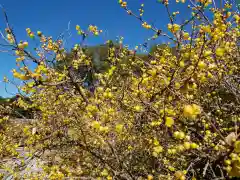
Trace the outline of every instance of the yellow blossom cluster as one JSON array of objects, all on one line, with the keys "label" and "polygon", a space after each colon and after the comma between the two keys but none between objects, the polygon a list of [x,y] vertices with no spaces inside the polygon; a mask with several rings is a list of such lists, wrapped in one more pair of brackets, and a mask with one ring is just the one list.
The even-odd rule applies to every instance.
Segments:
[{"label": "yellow blossom cluster", "polygon": [[14,37],[10,29],[8,28],[6,28],[5,31],[7,34],[7,36],[6,37],[10,44],[13,44],[15,41]]},{"label": "yellow blossom cluster", "polygon": [[34,38],[34,32],[32,32],[30,28],[27,28],[26,31],[28,35],[30,38]]},{"label": "yellow blossom cluster", "polygon": [[97,26],[89,25],[89,28],[88,28],[91,33],[92,33],[96,36],[100,35],[99,34],[100,32],[101,34],[102,30],[98,30],[98,27]]}]

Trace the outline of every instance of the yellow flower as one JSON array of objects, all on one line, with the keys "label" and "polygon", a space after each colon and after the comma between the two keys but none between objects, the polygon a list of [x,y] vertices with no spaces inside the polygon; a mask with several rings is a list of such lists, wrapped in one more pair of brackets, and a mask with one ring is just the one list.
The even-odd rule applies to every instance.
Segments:
[{"label": "yellow flower", "polygon": [[210,56],[212,53],[210,50],[204,52],[204,57]]},{"label": "yellow flower", "polygon": [[147,29],[151,29],[152,28],[151,25],[150,25],[145,22],[141,24],[143,25],[142,26]]},{"label": "yellow flower", "polygon": [[177,32],[178,30],[179,32],[180,27],[181,26],[177,24],[173,24],[173,33]]},{"label": "yellow flower", "polygon": [[188,142],[184,142],[184,147],[186,150],[190,149],[191,145],[192,144]]},{"label": "yellow flower", "polygon": [[178,89],[180,89],[181,85],[179,82],[176,82],[175,84],[175,88]]},{"label": "yellow flower", "polygon": [[216,51],[216,55],[220,57],[222,57],[224,55],[225,49],[223,48],[217,48]]},{"label": "yellow flower", "polygon": [[209,33],[211,32],[211,28],[208,24],[208,26],[204,26],[200,29],[204,32]]},{"label": "yellow flower", "polygon": [[118,133],[122,132],[123,128],[123,125],[121,124],[117,124],[116,126],[116,130]]},{"label": "yellow flower", "polygon": [[199,146],[195,143],[191,143],[191,145],[190,145],[192,149],[197,149],[198,147]]},{"label": "yellow flower", "polygon": [[101,126],[99,122],[97,121],[93,121],[92,123],[92,127],[96,129],[100,129]]},{"label": "yellow flower", "polygon": [[37,31],[37,35],[40,36],[42,35],[42,32],[41,31]]},{"label": "yellow flower", "polygon": [[78,25],[76,25],[76,30],[79,31],[80,31],[80,26]]},{"label": "yellow flower", "polygon": [[30,38],[34,38],[34,33],[32,31],[29,35]]},{"label": "yellow flower", "polygon": [[111,176],[107,176],[107,180],[112,180],[113,178]]},{"label": "yellow flower", "polygon": [[153,180],[153,176],[152,175],[148,175],[147,180]]},{"label": "yellow flower", "polygon": [[143,106],[138,105],[137,104],[134,108],[135,111],[140,112],[141,112],[143,108],[141,107]]},{"label": "yellow flower", "polygon": [[121,3],[121,5],[123,8],[127,7],[127,1],[126,3],[125,1]]},{"label": "yellow flower", "polygon": [[185,136],[184,132],[180,131],[182,132],[179,132],[179,139],[184,139],[185,137]]},{"label": "yellow flower", "polygon": [[171,127],[174,123],[174,121],[172,117],[166,117],[165,125],[168,127]]},{"label": "yellow flower", "polygon": [[189,33],[184,33],[183,35],[183,39],[186,40],[190,39],[189,38]]},{"label": "yellow flower", "polygon": [[168,24],[168,26],[167,26],[169,30],[170,31],[171,31],[173,26],[171,25],[173,24]]},{"label": "yellow flower", "polygon": [[24,49],[24,47],[23,43],[19,43],[18,46],[18,48],[23,49]]},{"label": "yellow flower", "polygon": [[23,80],[27,80],[31,79],[31,77],[26,75],[22,75],[18,77],[19,79]]},{"label": "yellow flower", "polygon": [[24,60],[26,58],[23,56],[16,58],[16,62],[20,62]]},{"label": "yellow flower", "polygon": [[176,171],[174,175],[175,176],[177,180],[185,180],[185,176],[183,172],[181,171]]},{"label": "yellow flower", "polygon": [[24,48],[27,48],[28,46],[28,42],[24,41],[26,42],[23,42]]},{"label": "yellow flower", "polygon": [[180,64],[180,66],[182,69],[185,65],[184,61],[180,61],[179,66]]},{"label": "yellow flower", "polygon": [[8,78],[4,76],[3,82],[4,81],[5,82],[9,82]]},{"label": "yellow flower", "polygon": [[108,176],[108,170],[106,169],[104,169],[101,173],[102,176]]},{"label": "yellow flower", "polygon": [[185,105],[183,111],[183,113],[184,117],[192,119],[195,119],[198,114],[200,114],[201,110],[200,106],[199,106],[195,104],[191,105]]},{"label": "yellow flower", "polygon": [[29,35],[31,33],[31,29],[30,28],[26,28],[26,31]]},{"label": "yellow flower", "polygon": [[186,105],[184,108],[184,109],[183,113],[185,117],[190,117],[194,114],[193,109],[191,105]]},{"label": "yellow flower", "polygon": [[180,30],[180,25],[176,24],[171,25],[173,24],[168,24],[168,28],[170,32],[175,33]]},{"label": "yellow flower", "polygon": [[159,153],[161,153],[163,150],[162,146],[157,146],[153,148],[154,152]]},{"label": "yellow flower", "polygon": [[31,79],[31,77],[23,74],[21,74],[17,72],[15,71],[17,70],[13,70],[13,76],[19,79],[23,80],[27,80]]},{"label": "yellow flower", "polygon": [[168,169],[171,171],[175,171],[175,168],[172,166],[168,166]]},{"label": "yellow flower", "polygon": [[240,20],[240,16],[239,15],[235,15],[233,16],[237,22],[238,21]]},{"label": "yellow flower", "polygon": [[203,62],[205,61],[200,61],[198,64],[199,69],[204,69],[206,66],[207,65]]},{"label": "yellow flower", "polygon": [[199,106],[195,104],[193,104],[192,107],[194,111],[195,115],[197,115],[201,113],[201,109],[200,106]]}]

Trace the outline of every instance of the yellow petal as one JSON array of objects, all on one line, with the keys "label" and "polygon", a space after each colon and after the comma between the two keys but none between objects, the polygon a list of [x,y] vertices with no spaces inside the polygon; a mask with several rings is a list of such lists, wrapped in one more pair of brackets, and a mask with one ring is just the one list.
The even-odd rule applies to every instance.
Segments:
[{"label": "yellow petal", "polygon": [[172,117],[166,117],[165,125],[168,127],[171,127],[174,123],[174,121]]}]

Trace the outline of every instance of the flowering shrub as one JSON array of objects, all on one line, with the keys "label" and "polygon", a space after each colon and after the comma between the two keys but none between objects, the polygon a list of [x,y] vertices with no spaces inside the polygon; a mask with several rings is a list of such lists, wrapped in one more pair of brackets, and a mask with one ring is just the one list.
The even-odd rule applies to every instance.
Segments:
[{"label": "flowering shrub", "polygon": [[[11,128],[0,129],[0,151],[0,156],[3,157],[6,149],[10,151],[11,156],[18,156],[13,147],[22,146],[29,152],[29,156],[39,158],[44,161],[41,172],[27,174],[25,178],[34,178],[62,179],[66,177],[84,177],[96,179],[176,179],[180,180],[191,179],[225,179],[231,177],[240,177],[240,142],[239,135],[240,113],[240,83],[239,35],[240,16],[238,11],[230,10],[233,5],[225,3],[224,8],[217,8],[214,0],[198,0],[194,2],[190,1],[188,8],[192,10],[192,16],[181,24],[176,24],[176,18],[180,12],[171,12],[168,0],[158,1],[166,8],[170,20],[167,33],[155,27],[144,20],[144,5],[142,4],[138,14],[129,9],[126,1],[119,0],[119,4],[129,15],[134,17],[142,23],[144,29],[155,32],[151,40],[164,36],[169,38],[169,44],[165,46],[158,46],[154,52],[149,54],[149,58],[143,59],[137,55],[137,49],[131,50],[123,46],[109,46],[107,60],[109,67],[105,72],[94,73],[94,77],[98,82],[93,93],[84,87],[84,79],[70,72],[73,67],[77,69],[82,66],[92,69],[92,60],[84,51],[81,44],[76,44],[72,50],[72,62],[64,63],[68,52],[64,49],[62,40],[55,40],[39,31],[35,34],[29,27],[26,32],[30,38],[39,39],[41,45],[36,48],[36,57],[28,51],[28,42],[18,41],[10,26],[6,30],[6,40],[16,52],[17,69],[13,69],[13,75],[25,83],[18,90],[29,96],[31,101],[27,102],[20,97],[16,103],[25,109],[32,108],[38,109],[37,120],[30,124],[25,124],[18,133],[22,138],[21,142],[16,142],[9,132]],[[103,32],[91,24],[86,32],[77,24],[76,29],[83,40],[91,35],[98,36]],[[36,65],[33,70],[25,64],[27,60],[32,62]],[[53,66],[59,61],[64,67],[59,70]],[[183,0],[176,3],[188,3]],[[5,83],[11,83],[6,77]],[[176,47],[174,53],[171,47]]]}]

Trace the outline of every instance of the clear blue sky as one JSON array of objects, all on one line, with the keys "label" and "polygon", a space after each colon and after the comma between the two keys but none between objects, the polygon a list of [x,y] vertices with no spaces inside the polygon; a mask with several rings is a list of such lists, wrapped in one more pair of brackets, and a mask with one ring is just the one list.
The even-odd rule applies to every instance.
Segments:
[{"label": "clear blue sky", "polygon": [[[128,44],[133,47],[136,44],[144,43],[142,42],[152,35],[152,32],[142,28],[140,22],[127,14],[120,6],[117,0],[37,0],[39,1],[29,0],[20,1],[12,0],[1,0],[0,2],[5,8],[8,14],[10,23],[14,29],[15,33],[19,40],[29,40],[30,46],[35,44],[26,35],[25,29],[29,27],[34,31],[40,30],[47,35],[57,36],[67,28],[69,20],[71,23],[71,31],[73,35],[68,41],[68,46],[70,46],[78,41],[79,36],[76,35],[75,26],[77,24],[84,28],[87,28],[89,24],[95,24],[105,32],[100,36],[102,37],[92,38],[87,41],[88,45],[100,44],[109,39],[114,39],[118,36],[124,36],[124,43]],[[145,13],[144,17],[148,22],[153,23],[158,27],[165,29],[168,22],[169,22],[166,11],[162,5],[156,2],[156,0],[128,0],[129,7],[137,12],[141,3],[145,3]],[[0,59],[1,63],[0,70],[0,79],[2,80],[4,75],[11,78],[11,69],[15,68],[15,58],[5,53],[0,53]],[[189,17],[189,11],[181,5],[177,6],[173,4],[170,4],[172,10],[180,10],[182,13],[181,17],[184,18]],[[0,84],[0,96],[12,96],[5,92],[4,85],[1,81]],[[0,20],[0,29],[3,31],[5,27],[3,15],[1,13]],[[8,88],[9,92],[16,92],[15,88],[9,85]],[[161,38],[159,42],[164,41]]]}]

